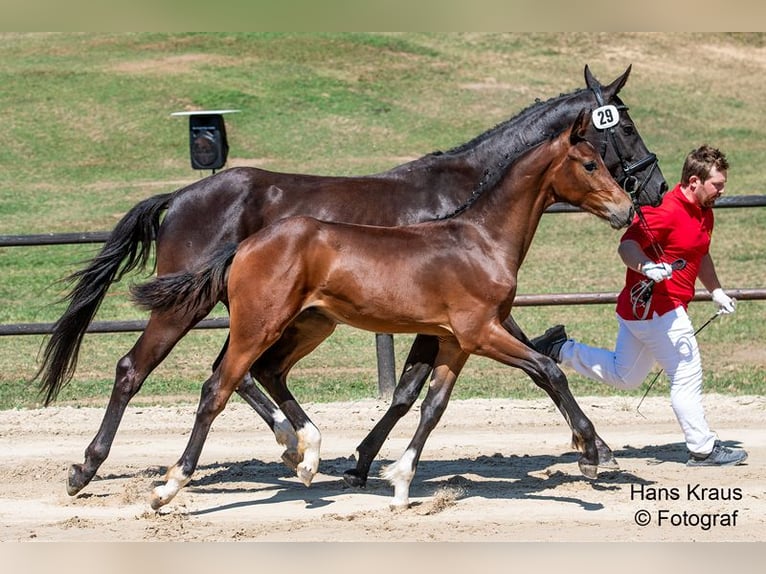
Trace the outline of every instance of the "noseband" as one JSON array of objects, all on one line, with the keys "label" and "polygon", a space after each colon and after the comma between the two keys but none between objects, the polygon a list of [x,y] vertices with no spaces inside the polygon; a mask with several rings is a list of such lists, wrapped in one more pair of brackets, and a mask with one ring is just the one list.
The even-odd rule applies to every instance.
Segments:
[{"label": "noseband", "polygon": [[[656,155],[650,152],[647,156],[630,164],[618,142],[615,132],[616,123],[607,128],[595,128],[603,133],[603,137],[600,151],[602,158],[605,158],[608,144],[611,143],[620,163],[622,174],[616,179],[629,196],[637,213],[641,213],[639,201],[640,193],[658,166],[658,161]],[[594,94],[599,107],[606,106],[600,86],[596,85],[591,88]],[[635,174],[649,168],[645,177],[641,181]],[[628,107],[623,104],[614,107],[619,111],[627,111]]]}]

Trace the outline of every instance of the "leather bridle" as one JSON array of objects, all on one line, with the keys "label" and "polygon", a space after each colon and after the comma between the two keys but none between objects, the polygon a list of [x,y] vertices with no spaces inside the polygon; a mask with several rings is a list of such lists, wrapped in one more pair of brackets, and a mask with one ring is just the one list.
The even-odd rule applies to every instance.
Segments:
[{"label": "leather bridle", "polygon": [[[631,163],[626,159],[626,155],[620,146],[616,134],[616,125],[608,128],[597,129],[603,133],[600,153],[604,159],[609,143],[611,143],[621,167],[621,175],[615,179],[629,196],[634,206],[635,211],[640,214],[639,194],[645,186],[658,166],[657,156],[653,153],[649,152],[647,156]],[[599,107],[606,105],[600,86],[591,87]],[[628,107],[623,104],[614,107],[619,111],[627,111]],[[636,174],[648,169],[644,179],[639,179]]]}]

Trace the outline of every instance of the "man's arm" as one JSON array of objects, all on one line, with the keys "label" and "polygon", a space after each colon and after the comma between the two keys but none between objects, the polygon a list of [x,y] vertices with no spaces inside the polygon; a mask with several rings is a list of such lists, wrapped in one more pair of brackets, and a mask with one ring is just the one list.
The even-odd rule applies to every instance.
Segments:
[{"label": "man's arm", "polygon": [[721,288],[721,284],[718,278],[714,263],[709,253],[707,253],[701,260],[698,277],[703,286],[711,293],[716,289]]},{"label": "man's arm", "polygon": [[719,312],[727,314],[735,312],[736,306],[736,301],[725,294],[721,287],[712,258],[709,253],[702,258],[698,275],[699,280],[703,285],[712,295],[712,300],[719,306]]}]

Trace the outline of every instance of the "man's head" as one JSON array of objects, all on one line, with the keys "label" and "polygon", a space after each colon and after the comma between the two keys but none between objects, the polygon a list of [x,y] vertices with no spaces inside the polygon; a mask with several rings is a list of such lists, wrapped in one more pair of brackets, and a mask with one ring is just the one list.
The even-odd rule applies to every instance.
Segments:
[{"label": "man's head", "polygon": [[700,206],[708,208],[713,206],[716,199],[724,193],[727,179],[728,161],[722,151],[708,145],[704,145],[690,152],[687,156],[682,170],[681,185],[689,190]]}]

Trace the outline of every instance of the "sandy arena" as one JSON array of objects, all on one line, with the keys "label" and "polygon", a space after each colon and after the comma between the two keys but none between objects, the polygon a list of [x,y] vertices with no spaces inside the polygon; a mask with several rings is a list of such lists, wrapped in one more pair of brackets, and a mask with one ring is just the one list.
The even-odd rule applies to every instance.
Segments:
[{"label": "sandy arena", "polygon": [[386,408],[382,400],[306,405],[308,413],[323,432],[322,461],[313,485],[306,489],[280,461],[281,450],[261,420],[244,404],[235,400],[214,423],[193,481],[156,514],[148,505],[148,493],[184,449],[193,420],[194,406],[129,408],[110,455],[94,481],[74,498],[66,495],[65,478],[69,464],[80,461],[104,414],[101,408],[54,407],[40,410],[0,412],[0,541],[119,542],[131,541],[462,541],[485,542],[534,541],[766,541],[766,434],[764,424],[765,398],[709,396],[704,397],[710,423],[725,443],[746,447],[750,455],[746,465],[726,468],[686,468],[687,455],[667,397],[647,399],[637,414],[637,398],[579,398],[580,404],[617,455],[622,470],[601,472],[595,482],[580,476],[565,422],[549,400],[486,400],[453,401],[426,446],[411,489],[412,508],[400,513],[388,509],[393,490],[378,475],[381,465],[401,455],[417,422],[417,410],[409,414],[386,442],[365,490],[348,488],[340,476],[353,465],[354,448]]}]

